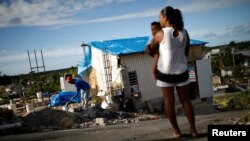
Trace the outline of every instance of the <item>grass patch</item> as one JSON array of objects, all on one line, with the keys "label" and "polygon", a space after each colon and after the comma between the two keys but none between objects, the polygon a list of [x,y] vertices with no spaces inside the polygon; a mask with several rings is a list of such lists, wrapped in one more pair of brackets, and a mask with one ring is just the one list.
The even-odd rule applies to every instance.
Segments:
[{"label": "grass patch", "polygon": [[244,91],[238,94],[234,95],[227,96],[215,97],[213,99],[216,106],[217,104],[217,108],[221,110],[232,110],[243,109],[250,108],[250,90],[245,90],[247,91]]}]

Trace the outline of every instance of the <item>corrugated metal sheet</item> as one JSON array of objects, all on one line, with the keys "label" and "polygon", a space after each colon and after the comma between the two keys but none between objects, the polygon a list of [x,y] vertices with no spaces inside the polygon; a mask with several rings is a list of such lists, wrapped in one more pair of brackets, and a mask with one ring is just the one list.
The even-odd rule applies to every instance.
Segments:
[{"label": "corrugated metal sheet", "polygon": [[125,64],[128,69],[128,71],[132,71],[136,70],[139,86],[139,88],[141,92],[141,100],[143,101],[156,98],[162,97],[162,94],[160,88],[156,86],[156,82],[153,78],[152,71],[152,64],[153,58],[145,54],[136,54],[132,55],[126,56],[121,56],[121,60],[122,64]]}]

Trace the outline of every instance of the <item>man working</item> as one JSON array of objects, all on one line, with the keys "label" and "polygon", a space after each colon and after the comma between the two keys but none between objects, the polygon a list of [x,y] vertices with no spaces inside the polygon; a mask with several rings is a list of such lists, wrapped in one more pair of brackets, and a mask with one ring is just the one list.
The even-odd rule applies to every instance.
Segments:
[{"label": "man working", "polygon": [[65,74],[64,77],[65,81],[71,84],[74,84],[77,90],[77,94],[70,99],[71,100],[67,102],[65,106],[67,108],[70,103],[72,99],[80,94],[81,94],[81,98],[83,105],[83,110],[86,110],[88,108],[88,104],[90,93],[90,87],[89,83],[85,81],[82,79],[76,78],[72,78],[72,75],[70,74]]}]

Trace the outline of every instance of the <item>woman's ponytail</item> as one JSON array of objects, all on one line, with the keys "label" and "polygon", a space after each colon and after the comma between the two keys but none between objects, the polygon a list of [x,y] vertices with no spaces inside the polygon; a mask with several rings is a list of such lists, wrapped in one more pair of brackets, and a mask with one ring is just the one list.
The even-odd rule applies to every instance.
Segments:
[{"label": "woman's ponytail", "polygon": [[182,30],[184,28],[184,24],[181,12],[179,9],[174,9],[173,15],[171,21],[172,19],[171,23],[172,21],[173,26],[179,30]]}]

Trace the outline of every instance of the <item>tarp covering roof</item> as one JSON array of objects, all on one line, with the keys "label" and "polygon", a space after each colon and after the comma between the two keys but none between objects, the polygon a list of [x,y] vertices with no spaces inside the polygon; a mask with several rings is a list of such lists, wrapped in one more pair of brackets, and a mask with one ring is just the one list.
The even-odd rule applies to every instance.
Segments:
[{"label": "tarp covering roof", "polygon": [[206,42],[198,40],[190,39],[190,46],[195,46],[204,45],[208,43],[209,42]]},{"label": "tarp covering roof", "polygon": [[137,53],[142,52],[144,51],[146,44],[148,41],[149,37],[136,37],[134,38],[119,39],[115,40],[99,41],[97,41],[91,42],[90,45],[95,48],[99,49],[113,55],[121,55]]},{"label": "tarp covering roof", "polygon": [[[101,50],[113,55],[118,55],[116,56],[131,54],[144,52],[145,46],[149,39],[149,36],[144,36],[146,37],[138,37],[122,39],[111,40],[101,41],[94,41],[89,43],[89,45],[93,47]],[[191,46],[198,45],[204,45],[209,42],[207,42],[196,40],[190,39],[190,44]]]}]

